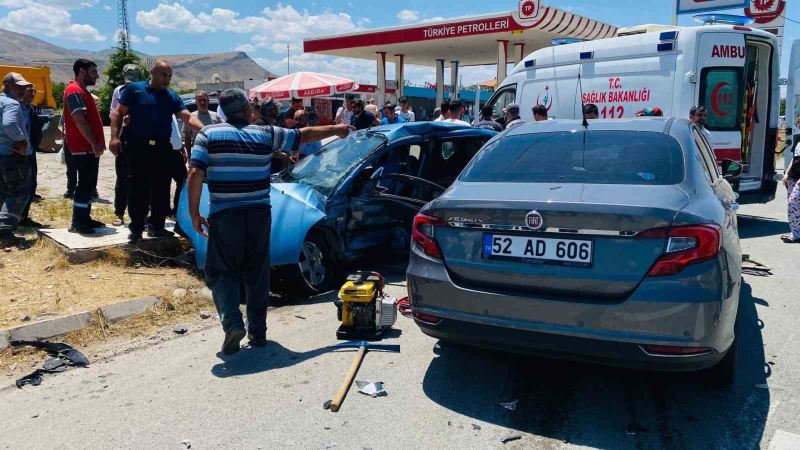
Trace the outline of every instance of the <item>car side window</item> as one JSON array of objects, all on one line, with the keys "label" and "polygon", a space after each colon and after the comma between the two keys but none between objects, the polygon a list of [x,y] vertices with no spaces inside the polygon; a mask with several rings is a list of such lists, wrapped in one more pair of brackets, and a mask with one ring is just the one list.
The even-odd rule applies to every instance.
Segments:
[{"label": "car side window", "polygon": [[452,184],[461,172],[489,138],[485,136],[477,137],[461,138],[449,140],[438,141],[433,144],[430,152],[426,156],[420,169],[420,177],[446,188]]},{"label": "car side window", "polygon": [[714,155],[708,144],[697,129],[693,128],[693,135],[696,145],[698,151],[708,174],[710,183],[715,183],[719,177],[716,160]]}]

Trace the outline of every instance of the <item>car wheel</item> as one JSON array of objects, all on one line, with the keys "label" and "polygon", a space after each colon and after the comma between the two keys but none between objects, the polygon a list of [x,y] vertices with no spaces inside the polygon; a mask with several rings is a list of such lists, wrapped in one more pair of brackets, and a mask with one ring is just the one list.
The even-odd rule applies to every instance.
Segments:
[{"label": "car wheel", "polygon": [[283,282],[278,290],[282,293],[292,296],[308,297],[331,289],[338,278],[337,273],[338,266],[335,251],[325,238],[323,233],[312,231],[307,236],[302,245],[299,260],[297,264],[285,268],[281,277]]}]

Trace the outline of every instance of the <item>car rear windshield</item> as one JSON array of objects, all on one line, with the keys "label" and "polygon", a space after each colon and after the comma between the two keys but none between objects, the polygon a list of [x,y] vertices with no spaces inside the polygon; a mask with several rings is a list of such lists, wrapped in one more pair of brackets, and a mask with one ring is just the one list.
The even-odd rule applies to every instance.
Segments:
[{"label": "car rear windshield", "polygon": [[472,182],[568,183],[646,185],[667,185],[680,183],[684,176],[683,154],[679,143],[673,138],[662,133],[626,131],[579,131],[539,133],[501,137],[480,151],[462,173],[460,181]]}]

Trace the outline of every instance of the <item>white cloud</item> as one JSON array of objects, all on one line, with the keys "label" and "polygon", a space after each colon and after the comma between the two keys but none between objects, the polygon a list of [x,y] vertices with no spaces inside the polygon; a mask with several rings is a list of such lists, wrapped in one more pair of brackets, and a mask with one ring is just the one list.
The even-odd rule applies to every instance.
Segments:
[{"label": "white cloud", "polygon": [[256,51],[255,47],[253,45],[249,44],[242,44],[235,48],[236,51],[239,51],[247,53],[251,53]]},{"label": "white cloud", "polygon": [[408,23],[417,22],[420,16],[418,11],[414,10],[405,9],[398,12],[397,17],[401,23]]},{"label": "white cloud", "polygon": [[144,41],[145,43],[156,44],[160,43],[160,38],[156,36],[148,35],[146,35],[144,39]]},{"label": "white cloud", "polygon": [[[82,42],[102,42],[107,38],[91,25],[72,23],[72,16],[67,10],[41,4],[33,3],[20,9],[11,10],[5,17],[0,17],[0,27],[14,31],[29,34],[38,34],[50,37]],[[74,2],[64,2],[69,4]]]},{"label": "white cloud", "polygon": [[0,6],[6,7],[12,9],[16,9],[24,7],[39,5],[46,6],[55,6],[61,9],[68,10],[75,10],[95,6],[100,0],[0,0]]},{"label": "white cloud", "polygon": [[138,11],[136,15],[136,21],[139,25],[148,30],[181,31],[198,33],[211,31],[210,27],[205,25],[187,9],[179,3],[165,4],[158,4],[154,9],[147,11]]},{"label": "white cloud", "polygon": [[103,5],[103,9],[107,11],[111,11],[113,8],[109,5]]}]

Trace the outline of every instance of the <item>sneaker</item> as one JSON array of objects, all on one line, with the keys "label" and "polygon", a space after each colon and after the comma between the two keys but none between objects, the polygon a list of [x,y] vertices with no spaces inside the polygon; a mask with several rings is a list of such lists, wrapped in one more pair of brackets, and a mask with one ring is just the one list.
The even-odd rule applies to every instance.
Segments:
[{"label": "sneaker", "polygon": [[792,233],[788,233],[781,236],[781,240],[785,243],[800,243],[800,238],[796,238]]},{"label": "sneaker", "polygon": [[20,221],[18,225],[23,227],[36,228],[42,228],[44,225],[34,220],[29,217],[26,217]]},{"label": "sneaker", "polygon": [[95,229],[100,228],[105,228],[107,225],[105,223],[92,219],[90,219],[88,223],[90,227]]},{"label": "sneaker", "polygon": [[247,334],[248,340],[250,342],[248,342],[251,347],[262,347],[266,345],[267,343],[266,334],[262,335],[255,336],[255,335],[249,333]]},{"label": "sneaker", "polygon": [[148,229],[147,233],[148,237],[153,238],[161,238],[174,237],[175,235],[173,232],[165,229]]},{"label": "sneaker", "polygon": [[95,202],[101,199],[97,190],[95,190],[92,195],[91,201]]},{"label": "sneaker", "polygon": [[0,236],[0,249],[4,249],[16,246],[18,240],[13,233],[2,233]]},{"label": "sneaker", "polygon": [[74,191],[67,191],[63,194],[63,198],[69,199],[73,199],[74,197]]},{"label": "sneaker", "polygon": [[240,341],[245,337],[246,333],[244,329],[238,328],[225,333],[225,337],[222,346],[221,350],[223,354],[228,355],[232,355],[236,353],[240,350]]},{"label": "sneaker", "polygon": [[131,244],[135,244],[142,239],[142,234],[140,233],[135,232],[131,232],[128,238],[128,242]]},{"label": "sneaker", "polygon": [[42,201],[43,199],[43,197],[42,196],[38,194],[34,194],[32,197],[32,202],[34,203],[38,203]]},{"label": "sneaker", "polygon": [[83,225],[79,226],[73,226],[68,229],[68,232],[83,235],[90,235],[94,234],[95,230],[91,227],[87,225]]}]

